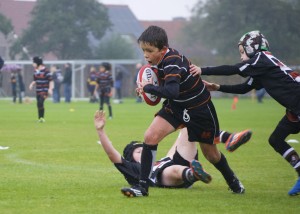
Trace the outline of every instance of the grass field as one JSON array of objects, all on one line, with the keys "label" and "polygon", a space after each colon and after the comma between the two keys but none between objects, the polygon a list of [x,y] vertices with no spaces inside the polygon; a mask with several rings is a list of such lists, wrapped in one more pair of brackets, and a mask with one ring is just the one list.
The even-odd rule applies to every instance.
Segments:
[{"label": "grass field", "polygon": [[[101,147],[97,142],[97,136],[93,124],[93,115],[99,104],[92,104],[82,101],[69,104],[54,104],[49,101],[46,102],[46,123],[40,124],[36,123],[37,115],[35,102],[28,104],[13,104],[9,101],[5,100],[0,101],[0,146],[9,146],[9,150],[0,150],[0,214],[17,213],[89,213],[200,213],[300,213],[300,197],[288,197],[287,192],[294,184],[297,177],[295,171],[268,145],[268,138],[282,116],[285,110],[271,99],[265,99],[263,105],[249,99],[240,99],[235,110],[231,109],[232,99],[214,99],[219,118],[221,129],[236,132],[250,127],[254,133],[250,142],[233,153],[229,153],[224,150],[224,145],[219,145],[220,150],[225,154],[230,164],[246,188],[246,193],[242,195],[235,195],[230,193],[220,173],[200,155],[200,160],[206,169],[213,177],[213,181],[209,185],[198,182],[190,189],[162,189],[154,188],[150,189],[150,197],[126,199],[120,192],[121,187],[128,186],[122,176],[109,161]],[[142,140],[144,131],[150,123],[154,114],[159,107],[150,107],[145,104],[136,104],[134,99],[126,99],[123,104],[113,104],[114,119],[107,122],[106,130],[116,148],[121,151],[126,143],[132,140]],[[178,134],[174,133],[159,144],[158,157],[164,156]],[[288,139],[296,139],[300,142],[300,135],[290,135]],[[296,149],[300,153],[300,144],[291,144]]]}]

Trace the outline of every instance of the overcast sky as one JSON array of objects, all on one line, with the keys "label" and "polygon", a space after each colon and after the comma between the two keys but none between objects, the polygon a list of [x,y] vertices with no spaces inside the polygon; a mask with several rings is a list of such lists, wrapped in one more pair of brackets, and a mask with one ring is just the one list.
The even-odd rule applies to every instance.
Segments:
[{"label": "overcast sky", "polygon": [[139,20],[171,20],[175,17],[183,17],[188,18],[191,16],[191,12],[190,12],[193,7],[199,0],[98,0],[104,4],[115,4],[128,5],[132,11]]}]

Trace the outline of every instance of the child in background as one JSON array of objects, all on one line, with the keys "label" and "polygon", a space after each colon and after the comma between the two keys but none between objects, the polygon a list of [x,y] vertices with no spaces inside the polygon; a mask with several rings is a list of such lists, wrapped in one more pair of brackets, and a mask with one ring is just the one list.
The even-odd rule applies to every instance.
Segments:
[{"label": "child in background", "polygon": [[106,103],[108,107],[109,113],[109,119],[112,119],[112,107],[110,101],[111,96],[112,98],[114,82],[113,79],[111,72],[111,64],[106,62],[104,62],[100,65],[99,69],[100,73],[99,71],[96,81],[96,83],[97,83],[95,88],[94,95],[96,95],[98,90],[98,92],[100,100],[100,105],[99,110],[103,110],[103,106],[105,102]]}]

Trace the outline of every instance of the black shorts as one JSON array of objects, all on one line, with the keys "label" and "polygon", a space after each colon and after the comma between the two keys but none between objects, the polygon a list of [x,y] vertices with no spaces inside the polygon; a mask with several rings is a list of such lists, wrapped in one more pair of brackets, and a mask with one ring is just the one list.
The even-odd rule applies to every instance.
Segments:
[{"label": "black shorts", "polygon": [[219,124],[216,112],[213,103],[210,101],[198,107],[191,109],[185,109],[175,105],[176,104],[169,104],[168,101],[165,101],[164,105],[157,114],[158,115],[166,120],[176,129],[183,127],[187,127],[189,137],[189,141],[193,142],[195,141],[208,144],[213,144],[219,142]]}]

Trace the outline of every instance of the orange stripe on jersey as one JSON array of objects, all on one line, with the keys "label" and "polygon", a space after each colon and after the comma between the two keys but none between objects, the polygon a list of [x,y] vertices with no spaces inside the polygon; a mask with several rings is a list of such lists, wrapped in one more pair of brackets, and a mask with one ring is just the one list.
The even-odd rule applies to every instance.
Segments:
[{"label": "orange stripe on jersey", "polygon": [[200,77],[199,75],[198,79],[192,87],[187,90],[180,92],[180,94],[182,94],[188,92],[194,88],[194,86],[195,88],[198,83],[199,83]]},{"label": "orange stripe on jersey", "polygon": [[164,79],[164,80],[168,78],[169,77],[177,77],[181,78],[181,75],[179,74],[169,74],[165,76]]},{"label": "orange stripe on jersey", "polygon": [[208,99],[194,106],[187,108],[189,110],[200,106],[208,102],[211,98],[211,96],[209,96]]},{"label": "orange stripe on jersey", "polygon": [[187,126],[185,124],[181,124],[175,129],[178,130],[185,128]]},{"label": "orange stripe on jersey", "polygon": [[214,137],[214,144],[219,144],[220,142],[220,137],[216,137],[215,139]]},{"label": "orange stripe on jersey", "polygon": [[177,58],[181,59],[182,57],[179,55],[171,55],[167,57],[163,60],[165,60],[171,58]]}]

